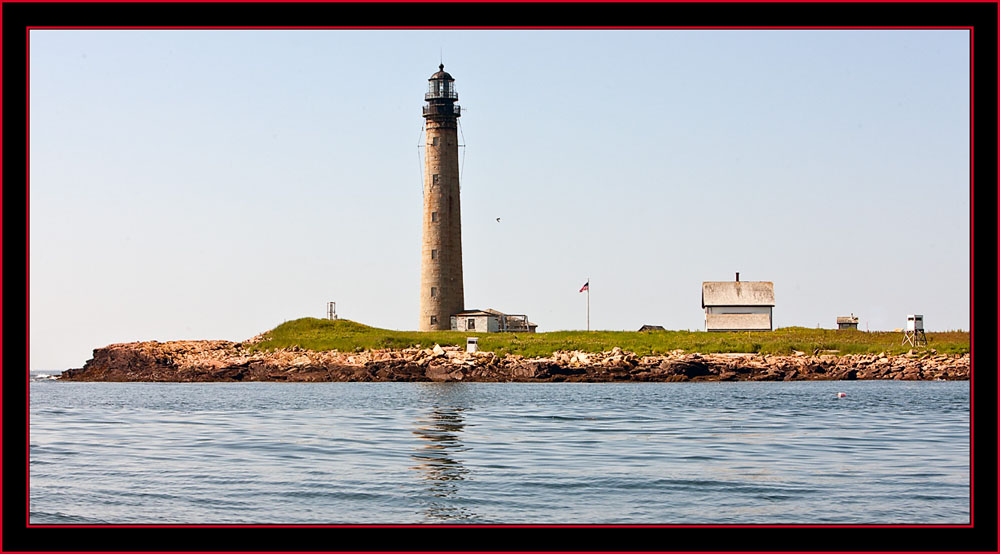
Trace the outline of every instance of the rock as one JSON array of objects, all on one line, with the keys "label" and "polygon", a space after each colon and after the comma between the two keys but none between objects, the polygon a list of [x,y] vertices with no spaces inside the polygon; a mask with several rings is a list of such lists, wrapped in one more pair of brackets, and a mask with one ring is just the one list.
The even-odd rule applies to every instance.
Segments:
[{"label": "rock", "polygon": [[707,364],[703,363],[700,360],[694,359],[689,360],[672,362],[665,361],[660,367],[670,373],[683,375],[688,378],[701,377],[706,376],[711,374]]},{"label": "rock", "polygon": [[786,374],[780,370],[770,369],[762,373],[758,374],[753,377],[754,380],[767,381],[777,381],[786,380]]},{"label": "rock", "polygon": [[431,381],[439,382],[452,380],[450,375],[453,369],[442,366],[431,366],[426,369],[425,374]]},{"label": "rock", "polygon": [[831,373],[831,377],[835,380],[856,380],[858,377],[858,370],[853,368],[842,368]]},{"label": "rock", "polygon": [[525,381],[643,381],[772,380],[889,379],[926,380],[930,379],[969,380],[971,371],[971,357],[941,354],[892,356],[884,354],[807,356],[800,352],[793,356],[763,356],[755,354],[685,354],[678,349],[661,356],[638,356],[619,347],[600,353],[558,351],[547,357],[527,359],[519,355],[498,356],[490,352],[467,353],[456,347],[424,349],[415,348],[349,352],[317,351],[295,348],[265,352],[252,352],[242,343],[223,341],[140,342],[115,344],[96,349],[83,368],[65,370],[59,378],[70,381]]}]

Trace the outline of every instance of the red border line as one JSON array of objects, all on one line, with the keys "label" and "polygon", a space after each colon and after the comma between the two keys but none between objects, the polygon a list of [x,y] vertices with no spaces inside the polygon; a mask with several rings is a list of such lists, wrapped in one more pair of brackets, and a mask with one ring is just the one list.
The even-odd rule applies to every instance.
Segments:
[{"label": "red border line", "polygon": [[[532,26],[440,26],[432,29],[437,30],[971,30],[969,26],[765,26],[756,27],[734,26],[572,26],[554,27]],[[30,26],[28,30],[163,30],[428,30],[428,27],[416,26]],[[9,0],[2,0],[5,4]],[[83,2],[84,0],[70,0]]]},{"label": "red border line", "polygon": [[[709,528],[830,528],[834,529],[871,528],[972,528],[974,519],[974,459],[973,442],[974,418],[970,417],[970,524],[879,524],[875,525],[853,524],[777,524],[773,525],[761,524],[599,524],[536,525],[526,524],[504,525],[410,524],[290,524],[256,525],[227,524],[223,525],[127,524],[95,525],[30,524],[30,509],[25,512],[26,527],[31,528],[200,528],[456,528]],[[974,339],[974,232],[973,194],[974,187],[974,28],[969,26],[836,26],[762,27],[730,26],[717,27],[709,26],[682,26],[674,27],[652,26],[543,27],[535,26],[440,26],[432,29],[459,30],[497,29],[502,30],[545,30],[562,29],[597,30],[606,29],[629,30],[669,30],[673,29],[690,30],[803,30],[969,30],[970,47],[970,143],[970,303],[970,414],[974,413],[974,365],[973,361]],[[29,255],[30,247],[28,219],[30,215],[30,120],[29,116],[30,90],[30,30],[84,29],[89,30],[142,30],[146,29],[185,30],[314,30],[319,29],[338,30],[342,29],[359,30],[400,30],[407,29],[424,30],[429,28],[425,26],[252,26],[231,27],[209,26],[36,26],[25,28],[26,52],[26,97],[25,101],[26,139],[26,201],[25,205],[26,225],[25,253],[26,269],[26,296],[30,285],[30,273]],[[26,435],[30,441],[30,367],[27,360],[30,356],[29,331],[25,336],[26,371]],[[26,450],[26,479],[25,483],[26,505],[30,505],[30,450]],[[360,0],[365,3],[427,3],[426,0],[396,0],[392,2],[385,2],[378,0]],[[171,3],[200,3],[199,0],[136,0],[140,3],[159,1]],[[969,3],[997,4],[997,0],[965,0]],[[829,0],[838,3],[868,3],[863,0]],[[383,551],[397,554],[433,552],[438,551]],[[0,0],[0,3],[28,3],[34,0]],[[62,0],[57,3],[88,3],[92,0]],[[304,3],[339,3],[323,0],[297,0]],[[724,0],[728,2],[754,3],[758,0]],[[691,0],[700,3],[716,3],[723,0]],[[509,551],[477,552],[475,554],[501,554]],[[887,2],[912,3],[912,0],[882,0]],[[502,3],[532,3],[512,0],[498,0]],[[632,0],[647,3],[665,3],[658,0]],[[26,326],[31,316],[26,301]],[[721,552],[701,551],[693,554],[721,554]],[[104,0],[108,2],[123,2],[136,3],[131,0]],[[244,0],[216,0],[220,2],[234,2],[245,3]],[[465,0],[438,0],[442,3],[460,2]],[[774,0],[772,1],[802,3],[797,0]],[[933,3],[940,0],[915,0],[924,3]],[[0,76],[0,100],[2,100],[2,76]],[[822,2],[827,0],[805,0],[805,3]],[[999,145],[997,165],[1000,170],[1000,147]],[[855,552],[855,554],[866,554],[883,551]],[[273,0],[249,0],[249,2],[268,2]],[[838,551],[826,551],[815,554],[831,554]],[[558,2],[575,2],[575,0],[554,0]],[[486,2],[492,0],[471,0],[471,2]],[[582,0],[586,2],[600,2],[604,0]],[[2,198],[0,198],[0,214],[2,214]],[[0,354],[2,354],[2,338],[0,338]],[[362,554],[381,554],[378,552],[365,552]],[[626,554],[634,551],[620,551],[619,554]],[[1000,314],[1000,299],[998,299],[998,314]],[[1000,397],[1000,382],[998,382],[998,397]],[[998,260],[998,274],[1000,274],[1000,260]],[[0,295],[0,309],[2,309],[2,295]],[[1000,325],[996,334],[1000,339]],[[1000,226],[998,226],[998,239],[1000,239]],[[2,111],[0,111],[0,123],[2,123]],[[2,393],[2,381],[0,381],[0,393]],[[524,551],[510,554],[526,554]],[[154,551],[147,554],[159,554]],[[255,554],[251,550],[246,554]]]},{"label": "red border line", "polygon": [[[541,2],[517,0],[436,0],[435,3],[489,3],[524,4],[547,3],[607,3],[607,0],[545,0]],[[628,0],[633,3],[661,4],[684,3],[716,4],[725,3],[743,3],[752,4],[761,3],[759,0]],[[297,0],[296,3],[332,3],[392,4],[429,3],[427,0]],[[776,3],[813,4],[835,3],[840,4],[870,4],[872,0],[769,0]],[[103,0],[108,3],[168,3],[193,4],[204,3],[204,0]],[[905,4],[922,3],[940,3],[940,0],[879,0],[880,2]],[[217,3],[268,3],[274,0],[213,0]],[[962,0],[963,3],[997,4],[996,0]],[[53,3],[92,3],[92,0],[60,0]],[[39,0],[3,0],[3,3],[31,3]],[[432,27],[437,29],[442,27]]]}]

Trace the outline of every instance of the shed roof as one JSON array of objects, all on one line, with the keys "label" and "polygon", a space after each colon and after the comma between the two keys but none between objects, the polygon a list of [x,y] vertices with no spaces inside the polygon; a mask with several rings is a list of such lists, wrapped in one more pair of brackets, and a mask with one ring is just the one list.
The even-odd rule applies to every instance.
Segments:
[{"label": "shed roof", "polygon": [[859,319],[858,317],[848,316],[837,316],[837,324],[848,323],[858,323]]},{"label": "shed roof", "polygon": [[763,281],[727,281],[725,282],[703,282],[702,301],[702,307],[713,306],[775,306],[773,286],[773,282]]}]

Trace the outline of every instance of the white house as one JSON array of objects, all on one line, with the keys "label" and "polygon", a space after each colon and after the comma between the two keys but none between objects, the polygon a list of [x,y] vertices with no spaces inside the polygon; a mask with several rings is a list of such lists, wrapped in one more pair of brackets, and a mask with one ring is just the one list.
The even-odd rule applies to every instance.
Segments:
[{"label": "white house", "polygon": [[753,282],[739,281],[739,272],[734,282],[702,282],[702,306],[705,311],[706,331],[773,331],[772,311],[775,304],[774,297],[773,282],[761,281]]},{"label": "white house", "polygon": [[491,313],[484,310],[467,310],[451,316],[451,329],[459,331],[482,332],[499,332],[499,317]]},{"label": "white house", "polygon": [[451,316],[451,330],[471,332],[525,332],[532,333],[536,332],[537,324],[528,321],[526,314],[507,314],[491,309],[485,310],[467,310]]}]

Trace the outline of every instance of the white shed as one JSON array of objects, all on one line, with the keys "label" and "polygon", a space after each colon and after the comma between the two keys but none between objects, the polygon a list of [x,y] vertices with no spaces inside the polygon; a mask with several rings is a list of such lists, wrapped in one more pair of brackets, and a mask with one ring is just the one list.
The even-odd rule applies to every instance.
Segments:
[{"label": "white shed", "polygon": [[471,332],[499,332],[499,316],[495,314],[482,310],[469,310],[451,316],[451,330]]},{"label": "white shed", "polygon": [[772,311],[775,304],[773,282],[761,281],[740,281],[737,273],[737,280],[732,282],[702,282],[702,306],[705,311],[706,331],[773,331]]},{"label": "white shed", "polygon": [[451,316],[451,330],[473,332],[525,332],[532,333],[536,332],[537,325],[529,321],[525,314],[508,314],[492,309],[485,310],[467,310]]}]

